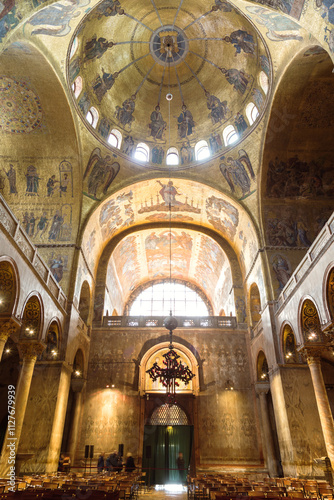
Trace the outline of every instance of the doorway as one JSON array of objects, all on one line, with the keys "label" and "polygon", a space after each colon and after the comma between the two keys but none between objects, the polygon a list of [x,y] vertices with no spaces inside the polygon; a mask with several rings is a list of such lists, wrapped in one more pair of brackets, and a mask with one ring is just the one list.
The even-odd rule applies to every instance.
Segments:
[{"label": "doorway", "polygon": [[[191,457],[193,437],[193,426],[189,425],[145,425],[144,430],[143,469],[146,473],[146,480],[148,485],[157,484],[179,484],[185,483],[188,469],[190,463]],[[184,470],[180,473],[177,466],[177,459],[180,451],[182,452],[184,460]]]}]

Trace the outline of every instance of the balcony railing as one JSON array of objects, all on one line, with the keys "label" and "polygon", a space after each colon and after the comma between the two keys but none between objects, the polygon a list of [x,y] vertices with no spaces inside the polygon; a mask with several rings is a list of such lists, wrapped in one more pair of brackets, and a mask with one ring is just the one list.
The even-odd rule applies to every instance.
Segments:
[{"label": "balcony railing", "polygon": [[334,213],[333,213],[318,235],[317,237],[300,263],[297,267],[277,299],[276,313],[292,295],[295,290],[303,280],[308,276],[311,266],[315,266],[316,262],[321,258],[324,248],[328,245],[332,243],[334,231]]},{"label": "balcony railing", "polygon": [[[145,328],[149,327],[156,328],[162,328],[165,317],[161,316],[154,316],[150,317],[144,316],[105,316],[103,319],[103,327],[114,328],[126,327],[127,328]],[[204,328],[233,329],[237,328],[237,324],[236,317],[210,316],[205,317],[176,317],[178,324],[178,328]]]}]

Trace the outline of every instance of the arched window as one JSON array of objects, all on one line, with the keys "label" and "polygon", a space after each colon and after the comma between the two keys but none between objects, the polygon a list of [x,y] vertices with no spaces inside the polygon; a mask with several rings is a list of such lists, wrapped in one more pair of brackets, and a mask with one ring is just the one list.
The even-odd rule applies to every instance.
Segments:
[{"label": "arched window", "polygon": [[247,106],[245,112],[246,110],[246,116],[248,120],[250,125],[252,125],[256,120],[259,115],[259,113],[258,109],[255,105],[254,103],[250,102]]},{"label": "arched window", "polygon": [[269,379],[269,370],[268,365],[265,354],[261,350],[258,355],[257,362],[257,380],[260,381],[268,381]]},{"label": "arched window", "polygon": [[195,146],[195,159],[198,160],[203,160],[209,157],[210,156],[210,152],[207,141],[203,140],[200,140]]},{"label": "arched window", "polygon": [[326,293],[327,303],[329,309],[330,315],[333,320],[334,316],[334,267],[330,272],[327,279]]},{"label": "arched window", "polygon": [[138,143],[138,144],[135,151],[134,158],[142,162],[148,162],[149,160],[149,147],[144,143]]},{"label": "arched window", "polygon": [[81,93],[83,88],[83,81],[81,76],[78,76],[75,80],[72,85],[72,90],[74,93],[75,98],[77,99]]},{"label": "arched window", "polygon": [[40,337],[39,335],[42,323],[42,311],[40,302],[37,296],[31,296],[28,300],[25,306],[22,318],[22,327],[21,325],[22,332],[22,336],[31,339]]},{"label": "arched window", "polygon": [[87,281],[84,281],[82,285],[80,296],[79,305],[79,313],[83,321],[87,324],[88,318],[89,318],[90,306],[90,302],[91,296],[90,289],[89,285]]},{"label": "arched window", "polygon": [[69,58],[71,59],[73,57],[77,50],[78,46],[78,40],[76,36],[73,41],[72,46],[70,52]]},{"label": "arched window", "polygon": [[168,149],[166,157],[166,164],[169,165],[178,165],[179,163],[179,156],[177,148],[173,147],[172,147]]},{"label": "arched window", "polygon": [[116,129],[112,129],[108,138],[108,143],[112,146],[116,148],[120,149],[122,140],[122,135],[120,131]]},{"label": "arched window", "polygon": [[13,266],[7,261],[5,260],[0,262],[0,315],[5,314],[9,315],[12,314],[16,300],[17,290],[16,274]]},{"label": "arched window", "polygon": [[91,107],[88,111],[86,115],[86,119],[90,125],[92,125],[93,128],[96,128],[99,116],[98,112],[95,107]]},{"label": "arched window", "polygon": [[264,93],[267,94],[268,92],[269,86],[269,82],[268,77],[262,70],[259,75],[259,79],[260,85]]},{"label": "arched window", "polygon": [[304,339],[305,343],[313,343],[322,341],[322,334],[320,321],[317,309],[314,303],[310,299],[306,299],[303,303],[301,311],[301,324],[302,332]]},{"label": "arched window", "polygon": [[261,318],[261,304],[260,295],[258,287],[255,283],[253,283],[250,288],[250,310],[252,323],[253,327]]},{"label": "arched window", "polygon": [[292,329],[287,323],[284,327],[283,334],[283,345],[284,361],[287,363],[293,363],[297,362],[297,357],[296,346],[295,337]]},{"label": "arched window", "polygon": [[239,137],[233,125],[229,125],[224,129],[223,133],[223,137],[225,146],[232,144],[237,141]]},{"label": "arched window", "polygon": [[185,284],[166,281],[160,283],[155,283],[141,292],[131,305],[129,315],[132,316],[169,316],[171,307],[175,316],[208,316],[208,308],[202,297],[198,293]]}]

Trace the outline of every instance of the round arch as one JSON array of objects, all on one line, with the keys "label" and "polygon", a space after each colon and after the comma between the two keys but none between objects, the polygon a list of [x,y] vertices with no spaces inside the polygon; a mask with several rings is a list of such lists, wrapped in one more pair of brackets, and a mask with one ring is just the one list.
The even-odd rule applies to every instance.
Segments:
[{"label": "round arch", "polygon": [[21,336],[26,339],[41,339],[43,330],[43,326],[44,310],[43,302],[38,292],[31,292],[27,298],[22,309],[22,316]]},{"label": "round arch", "polygon": [[[162,279],[157,278],[157,279],[149,281],[135,288],[132,292],[124,308],[123,314],[127,315],[133,303],[141,292],[153,285],[159,283],[168,282],[170,278],[160,278]],[[206,305],[208,309],[208,315],[213,317],[213,309],[212,304],[210,300],[202,289],[198,286],[192,282],[175,278],[176,279],[172,279],[172,283],[183,284],[190,288],[198,293],[198,295],[202,298]]]},{"label": "round arch", "polygon": [[295,363],[299,361],[299,356],[296,349],[297,348],[295,335],[292,326],[286,321],[281,328],[281,344],[283,363]]},{"label": "round arch", "polygon": [[[139,364],[139,391],[141,395],[144,395],[147,390],[146,385],[146,370],[150,360],[153,356],[157,355],[160,351],[169,349],[170,341],[165,341],[158,344],[146,350],[147,351],[143,354]],[[173,341],[173,345],[176,351],[182,355],[185,360],[189,360],[188,365],[195,376],[192,381],[192,390],[187,392],[191,394],[198,395],[200,389],[199,382],[199,370],[198,361],[194,355],[189,348],[178,342]]]},{"label": "round arch", "polygon": [[[329,141],[334,132],[334,127],[331,120],[327,130],[327,117],[334,115],[334,103],[326,89],[332,88],[332,69],[333,65],[330,55],[321,47],[310,44],[301,48],[282,72],[272,103],[263,150],[259,175],[261,190],[259,194],[260,212],[260,225],[265,238],[265,245],[269,245],[273,251],[276,247],[284,266],[281,277],[285,280],[277,288],[275,269],[271,270],[272,294],[277,297],[298,263],[292,264],[284,248],[299,248],[306,252],[334,209],[334,201],[329,187],[333,177],[332,159],[334,154],[334,145]],[[322,150],[326,154],[318,154]]]},{"label": "round arch", "polygon": [[264,351],[260,350],[257,356],[256,371],[256,380],[259,382],[265,382],[269,380],[269,369],[266,356],[265,355]]},{"label": "round arch", "polygon": [[79,308],[79,313],[81,318],[87,326],[90,317],[91,301],[91,292],[90,287],[87,281],[85,280],[82,284],[80,294],[79,303],[78,310]]},{"label": "round arch", "polygon": [[73,369],[72,378],[84,378],[85,372],[85,358],[83,349],[79,347],[76,351],[76,352],[73,358]]},{"label": "round arch", "polygon": [[331,262],[327,267],[326,271],[324,275],[323,286],[323,296],[324,300],[323,301],[325,310],[327,317],[327,321],[333,323],[334,319],[334,262]]},{"label": "round arch", "polygon": [[43,359],[52,360],[59,359],[60,355],[61,341],[61,327],[60,322],[58,318],[52,318],[50,321],[46,331],[44,341],[46,345],[46,348],[42,355]]},{"label": "round arch", "polygon": [[0,259],[0,316],[8,316],[15,315],[19,297],[20,284],[19,279],[19,275],[15,261],[11,257],[7,256],[1,256]]},{"label": "round arch", "polygon": [[305,343],[313,343],[311,344],[321,343],[323,340],[323,336],[321,326],[319,311],[315,300],[311,297],[308,296],[301,299],[298,314],[299,325],[300,329],[300,336],[304,344]]},{"label": "round arch", "polygon": [[261,301],[259,289],[256,283],[252,283],[249,289],[249,295],[248,293],[249,303],[250,317],[251,323],[253,327],[261,320]]},{"label": "round arch", "polygon": [[[111,239],[104,249],[99,262],[96,279],[96,290],[94,308],[94,321],[101,321],[104,307],[100,305],[102,301],[104,304],[105,286],[109,260],[113,252],[122,239],[130,235],[144,231],[147,229],[160,230],[168,229],[168,225],[160,223],[150,223],[141,225],[125,230],[120,234]],[[194,224],[186,224],[179,222],[173,222],[172,229],[185,229],[196,232],[202,235],[207,235],[219,245],[226,255],[230,264],[231,274],[232,281],[236,289],[243,290],[242,271],[235,251],[228,242],[214,231],[205,227],[199,227]]]}]

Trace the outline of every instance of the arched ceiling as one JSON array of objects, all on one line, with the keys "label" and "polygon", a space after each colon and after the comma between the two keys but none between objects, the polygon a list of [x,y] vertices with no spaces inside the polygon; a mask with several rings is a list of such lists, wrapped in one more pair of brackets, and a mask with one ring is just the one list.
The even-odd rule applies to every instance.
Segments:
[{"label": "arched ceiling", "polygon": [[[239,118],[240,131],[239,140],[249,133],[252,128],[245,118],[245,106],[256,99],[255,94],[260,92],[262,96],[261,113],[265,107],[265,95],[260,85],[260,72],[266,80],[270,75],[270,57],[263,38],[252,23],[234,6],[225,1],[206,0],[199,2],[172,0],[166,3],[159,0],[145,1],[129,0],[121,6],[119,2],[105,0],[92,9],[83,19],[78,27],[69,49],[68,74],[70,87],[79,75],[83,81],[83,90],[74,102],[81,117],[87,125],[86,114],[91,105],[98,109],[101,122],[96,130],[89,128],[101,141],[107,142],[109,131],[115,128],[123,133],[123,152],[132,153],[124,139],[129,135],[134,143],[142,141],[151,147],[162,148],[165,154],[169,146],[180,147],[189,143],[193,147],[197,141],[219,135],[220,142],[222,130],[229,124],[234,125]],[[166,94],[172,94],[172,101],[166,100]]]},{"label": "arched ceiling", "polygon": [[[249,215],[240,205],[226,195],[208,186],[192,181],[181,179],[163,179],[140,182],[116,193],[101,204],[92,214],[83,234],[82,246],[88,265],[95,275],[101,254],[109,241],[126,229],[144,224],[164,223],[168,228],[169,222],[169,201],[171,201],[171,226],[176,223],[190,224],[209,229],[225,240],[238,258],[241,269],[244,273],[249,269],[256,255],[258,244],[255,228]],[[201,258],[205,269],[205,252]],[[198,247],[192,246],[191,253]],[[189,259],[189,264],[193,258],[190,254]],[[142,269],[142,263],[138,263],[139,268]],[[140,274],[138,282],[143,278]]]},{"label": "arched ceiling", "polygon": [[169,266],[171,261],[171,275],[172,279],[193,283],[202,290],[211,303],[213,309],[219,312],[221,304],[225,302],[232,285],[232,278],[229,260],[220,246],[211,238],[197,231],[186,229],[148,229],[134,233],[126,237],[117,245],[112,254],[108,266],[106,282],[109,290],[116,294],[116,287],[126,303],[133,290],[146,282],[165,279],[170,277],[170,270]]}]

